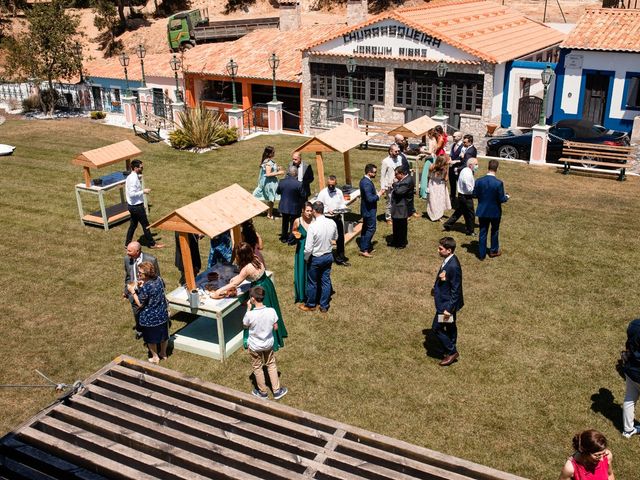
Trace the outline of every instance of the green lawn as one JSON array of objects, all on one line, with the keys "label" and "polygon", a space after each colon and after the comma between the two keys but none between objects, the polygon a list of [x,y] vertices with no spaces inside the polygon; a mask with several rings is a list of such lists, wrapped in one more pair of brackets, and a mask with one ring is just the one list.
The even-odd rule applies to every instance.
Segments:
[{"label": "green lawn", "polygon": [[[639,439],[625,440],[620,436],[620,406],[625,388],[612,367],[624,343],[626,323],[638,315],[635,287],[640,253],[633,245],[640,227],[638,178],[632,177],[626,182],[577,174],[562,177],[556,170],[504,163],[499,172],[512,198],[505,208],[502,233],[504,256],[479,263],[465,235],[455,232],[464,274],[465,307],[459,317],[461,361],[445,370],[426,354],[423,329],[430,327],[434,304],[429,293],[439,261],[436,248],[442,225],[422,219],[410,221],[408,249],[400,251],[386,249],[383,237],[391,231],[383,222],[378,225],[376,258],[368,260],[357,257],[355,243],[346,247],[353,264],[350,268],[334,267],[333,278],[336,294],[329,315],[303,314],[293,305],[292,279],[293,249],[277,241],[280,225],[261,216],[255,222],[265,241],[267,266],[274,271],[289,338],[277,357],[284,385],[290,388],[285,404],[533,479],[555,478],[570,451],[570,439],[577,430],[596,427],[609,438],[619,479],[636,477]],[[279,163],[287,161],[289,152],[305,139],[293,136],[261,137],[202,155],[176,152],[163,144],[148,144],[123,129],[101,126],[86,120],[10,121],[0,127],[1,142],[18,145],[13,157],[0,157],[0,225],[2,229],[0,276],[2,363],[0,383],[40,383],[37,368],[55,380],[68,383],[83,379],[121,353],[144,357],[142,345],[133,339],[130,305],[121,299],[123,245],[127,223],[107,231],[80,225],[72,186],[82,180],[80,169],[69,162],[79,152],[128,138],[144,151],[146,186],[151,187],[152,221],[183,205],[236,182],[250,191],[255,187],[261,151],[266,144],[275,144]],[[237,352],[225,363],[177,351],[164,365],[175,370],[248,392],[250,367],[244,352]],[[5,433],[57,398],[54,391],[2,389],[0,427]],[[159,233],[168,247],[158,253],[162,273],[170,286],[177,284],[172,234]],[[367,162],[379,163],[384,155],[379,151],[353,151],[351,156],[355,181]],[[340,157],[329,155],[325,171],[345,178]],[[208,251],[205,241],[200,249],[204,262]]]}]

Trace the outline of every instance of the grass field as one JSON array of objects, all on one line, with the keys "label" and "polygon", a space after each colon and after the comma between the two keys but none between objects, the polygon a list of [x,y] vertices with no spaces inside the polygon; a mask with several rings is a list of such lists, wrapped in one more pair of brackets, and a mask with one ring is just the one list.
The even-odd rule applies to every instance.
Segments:
[{"label": "grass field", "polygon": [[[255,222],[266,243],[265,258],[275,277],[289,338],[277,358],[283,382],[291,391],[282,401],[289,405],[533,479],[555,478],[570,451],[570,439],[578,429],[598,428],[610,439],[617,479],[636,479],[640,440],[624,440],[619,433],[624,385],[612,368],[624,342],[627,322],[639,315],[636,288],[640,251],[634,247],[640,227],[638,178],[619,183],[611,176],[559,175],[556,170],[504,163],[499,172],[512,198],[505,208],[502,227],[503,257],[480,262],[474,257],[475,246],[461,232],[454,232],[464,275],[465,306],[459,316],[461,361],[443,370],[427,353],[424,330],[430,325],[434,306],[429,292],[440,261],[436,248],[442,225],[420,218],[409,223],[409,248],[399,251],[386,249],[383,242],[391,227],[379,222],[375,259],[358,258],[354,242],[346,247],[353,266],[333,268],[336,293],[329,315],[303,314],[293,305],[293,249],[277,241],[280,224],[259,216]],[[294,136],[261,137],[202,155],[177,152],[162,144],[147,144],[126,130],[83,121],[9,121],[0,127],[0,141],[18,146],[14,156],[1,158],[0,195],[0,267],[2,363],[0,383],[40,384],[35,368],[62,383],[85,378],[121,353],[144,357],[142,344],[133,339],[130,306],[120,298],[126,223],[107,232],[80,225],[72,186],[82,180],[80,169],[69,162],[79,152],[128,138],[144,151],[146,186],[151,187],[151,220],[235,182],[252,191],[257,180],[260,155],[265,144],[275,144],[277,161],[284,164],[290,151],[305,140]],[[224,363],[177,351],[164,364],[168,368],[248,392],[249,360],[239,351]],[[0,391],[0,430],[7,432],[57,398],[52,390],[4,389]],[[173,236],[159,232],[169,247],[158,252],[161,271],[170,286],[175,285],[179,275],[173,264]],[[380,163],[382,152],[354,151],[351,156],[355,182],[367,162]],[[329,156],[325,171],[345,179],[340,157]],[[200,251],[205,262],[209,244],[204,241]]]}]

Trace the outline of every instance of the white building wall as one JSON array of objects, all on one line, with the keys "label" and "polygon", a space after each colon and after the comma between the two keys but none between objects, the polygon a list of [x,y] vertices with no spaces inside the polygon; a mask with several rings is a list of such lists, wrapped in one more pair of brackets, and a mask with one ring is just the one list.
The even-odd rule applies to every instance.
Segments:
[{"label": "white building wall", "polygon": [[637,111],[627,111],[622,109],[626,72],[640,72],[640,54],[612,52],[597,52],[577,50],[571,50],[570,55],[582,57],[581,66],[578,64],[574,69],[570,66],[569,62],[565,61],[565,70],[560,107],[565,114],[572,115],[579,113],[581,98],[580,92],[585,88],[582,84],[585,80],[583,76],[584,70],[614,71],[612,95],[608,103],[609,118],[632,120],[637,115]]},{"label": "white building wall", "polygon": [[495,119],[499,119],[502,113],[502,106],[504,90],[504,82],[505,64],[501,63],[496,65],[494,69],[493,96],[491,106],[491,117],[492,121]]},{"label": "white building wall", "polygon": [[[150,77],[146,77],[146,83],[148,88],[162,89],[164,93],[168,93],[169,98],[173,101],[176,102],[175,89],[175,78],[160,77],[156,77],[152,76]],[[179,74],[178,81],[181,89],[184,95],[183,79]]]},{"label": "white building wall", "polygon": [[[527,78],[532,79],[530,90],[530,95],[543,98],[543,85],[541,79],[542,70],[529,68],[516,67],[511,69],[509,76],[509,90],[507,93],[507,113],[511,115],[511,123],[510,127],[514,128],[517,127],[518,115],[518,104],[521,97],[520,86],[520,81]],[[555,82],[552,81],[547,94],[547,100],[545,108],[546,115],[549,116],[552,111],[555,88],[554,89]]]}]

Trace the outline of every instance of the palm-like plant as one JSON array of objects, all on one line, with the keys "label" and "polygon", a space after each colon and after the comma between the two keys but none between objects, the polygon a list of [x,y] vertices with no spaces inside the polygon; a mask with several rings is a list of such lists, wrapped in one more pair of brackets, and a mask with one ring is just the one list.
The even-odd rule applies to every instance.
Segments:
[{"label": "palm-like plant", "polygon": [[218,142],[222,140],[228,127],[220,118],[220,114],[199,106],[195,108],[186,110],[179,113],[179,117],[182,127],[177,129],[171,134],[170,139],[173,146],[177,148],[206,148],[214,146],[218,146]]}]

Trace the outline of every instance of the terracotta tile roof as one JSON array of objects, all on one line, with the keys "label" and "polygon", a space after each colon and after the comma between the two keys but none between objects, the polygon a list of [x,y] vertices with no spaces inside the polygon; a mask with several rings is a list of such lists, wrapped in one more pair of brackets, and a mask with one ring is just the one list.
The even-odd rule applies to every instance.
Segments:
[{"label": "terracotta tile roof", "polygon": [[362,28],[386,19],[394,19],[422,32],[436,37],[446,43],[488,62],[500,63],[517,58],[559,43],[565,38],[563,34],[540,23],[526,17],[517,11],[490,1],[480,0],[443,0],[429,3],[425,6],[400,9],[375,16],[357,25],[341,29],[329,38],[309,43],[304,50],[311,50],[325,41],[339,37],[345,33]]},{"label": "terracotta tile roof", "polygon": [[561,45],[563,48],[567,48],[612,51],[640,52],[640,9],[597,8],[597,9],[587,9],[572,31]]},{"label": "terracotta tile roof", "polygon": [[[314,56],[345,58],[351,57],[358,58],[372,58],[370,55],[354,53],[346,54],[327,52],[313,51]],[[481,60],[447,60],[447,64],[476,65],[481,65]],[[437,64],[439,60],[419,57],[408,57],[408,60]],[[375,59],[398,60],[398,56],[388,55],[376,55]]]},{"label": "terracotta tile roof", "polygon": [[302,67],[302,56],[301,47],[308,42],[331,36],[339,28],[334,25],[321,25],[313,27],[304,27],[298,30],[281,32],[276,28],[268,28],[255,30],[233,42],[214,43],[202,45],[193,48],[185,53],[185,71],[194,74],[205,74],[227,76],[226,65],[232,57],[238,64],[238,77],[251,78],[272,79],[272,72],[267,60],[273,52],[280,58],[280,64],[277,70],[277,79],[283,81],[300,82]]},{"label": "terracotta tile roof", "polygon": [[[103,58],[99,58],[83,64],[84,70],[89,77],[94,77],[118,79],[124,79],[124,68],[120,65],[118,57],[112,57],[107,59]],[[162,77],[173,78],[174,74],[169,63],[172,57],[172,53],[165,53],[163,54],[147,54],[144,59],[144,68],[146,77]],[[138,81],[142,79],[140,61],[138,57],[134,54],[127,52],[130,58],[129,66],[127,67],[129,80]]]}]

